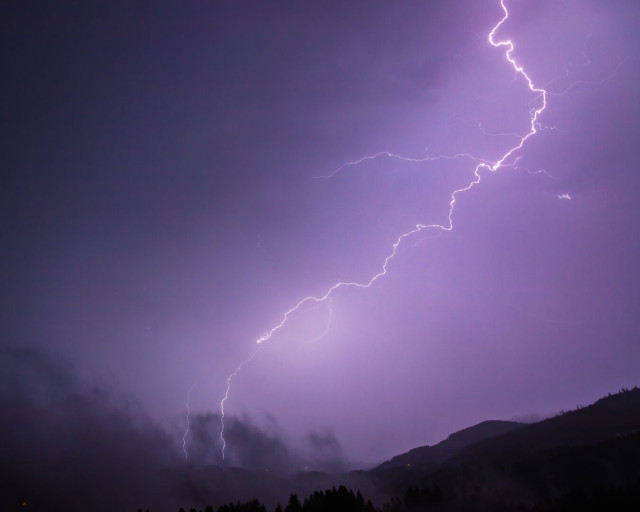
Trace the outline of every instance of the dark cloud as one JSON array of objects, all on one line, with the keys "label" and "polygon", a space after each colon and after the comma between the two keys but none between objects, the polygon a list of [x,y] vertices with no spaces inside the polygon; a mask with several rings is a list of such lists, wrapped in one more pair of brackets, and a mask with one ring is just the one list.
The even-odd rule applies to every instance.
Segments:
[{"label": "dark cloud", "polygon": [[[225,451],[225,465],[282,472],[296,468],[296,458],[282,439],[275,433],[265,432],[246,417],[241,418],[227,417],[225,424],[225,438],[227,445]],[[221,463],[220,416],[216,414],[197,414],[190,417],[190,426],[186,446],[190,462],[199,465]]]},{"label": "dark cloud", "polygon": [[318,465],[317,469],[333,472],[338,472],[345,471],[347,467],[340,443],[334,432],[328,429],[325,429],[321,431],[309,433],[306,438],[308,443],[311,448],[311,457],[315,464]]},{"label": "dark cloud", "polygon": [[69,365],[45,353],[31,349],[5,349],[0,350],[1,400],[4,420],[0,425],[3,447],[0,463],[3,484],[2,501],[4,506],[13,507],[22,502],[41,510],[111,510],[156,505],[170,498],[171,488],[163,487],[165,469],[176,462],[176,457],[167,434],[153,424],[137,409],[103,388],[84,389]]},{"label": "dark cloud", "polygon": [[0,353],[0,407],[4,412],[0,430],[3,446],[0,456],[0,477],[3,481],[0,504],[10,509],[24,502],[38,510],[134,510],[140,507],[156,510],[174,510],[182,506],[201,506],[260,496],[270,503],[281,501],[297,486],[285,476],[298,471],[306,465],[327,469],[345,467],[339,462],[340,448],[334,434],[327,432],[310,434],[307,439],[318,462],[310,462],[294,452],[276,432],[266,432],[246,418],[227,417],[225,434],[228,443],[225,464],[221,464],[219,435],[220,417],[216,414],[196,414],[191,417],[187,445],[189,460],[185,462],[180,436],[166,431],[153,422],[136,402],[102,385],[88,384],[79,377],[68,362],[49,353],[33,348],[1,348]]},{"label": "dark cloud", "polygon": [[295,459],[283,441],[275,434],[267,434],[251,423],[247,417],[240,420],[232,418],[229,423],[227,433],[227,438],[232,447],[229,451],[230,459],[235,464],[243,467],[278,468],[282,469],[291,468],[295,463]]}]

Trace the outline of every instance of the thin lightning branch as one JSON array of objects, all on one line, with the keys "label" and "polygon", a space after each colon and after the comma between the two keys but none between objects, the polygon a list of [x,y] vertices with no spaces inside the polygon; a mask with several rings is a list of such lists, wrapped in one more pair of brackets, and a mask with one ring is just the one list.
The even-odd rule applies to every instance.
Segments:
[{"label": "thin lightning branch", "polygon": [[[571,73],[571,68],[586,67],[592,64],[591,57],[590,59],[588,45],[589,47],[589,41],[592,37],[596,26],[596,19],[594,19],[591,28],[587,34],[583,37],[582,51],[581,55],[584,62],[578,64],[571,62],[566,63],[564,67],[565,72],[564,77],[568,78]],[[547,83],[547,86],[554,82],[561,78],[555,78],[551,83]]]},{"label": "thin lightning branch", "polygon": [[481,132],[482,133],[487,136],[493,137],[508,136],[514,137],[518,139],[522,138],[522,135],[519,134],[514,132],[505,132],[495,133],[486,131],[483,126],[481,122],[478,122],[478,127]]},{"label": "thin lightning branch", "polygon": [[190,396],[191,392],[195,386],[194,383],[189,389],[187,395],[187,399],[185,405],[187,411],[186,420],[186,429],[182,439],[183,443],[183,449],[185,457],[185,460],[188,460],[188,453],[186,447],[186,439],[188,435],[190,427]]},{"label": "thin lightning branch", "polygon": [[328,333],[330,329],[333,315],[333,308],[330,299],[327,304],[329,313],[327,323],[324,331],[319,335],[313,339],[305,342],[307,344],[315,343],[319,341],[325,337]]},{"label": "thin lightning branch", "polygon": [[545,169],[539,169],[534,171],[527,169],[525,169],[526,172],[531,175],[542,174],[546,175],[549,178],[557,181],[561,179],[556,176],[555,176]]},{"label": "thin lightning branch", "polygon": [[586,66],[592,64],[592,62],[589,56],[589,52],[588,48],[589,44],[589,40],[592,38],[596,25],[596,19],[593,19],[592,26],[590,30],[586,35],[583,41],[583,50],[582,55],[584,59],[583,65]]},{"label": "thin lightning branch", "polygon": [[532,170],[526,167],[518,165],[519,161],[523,158],[521,156],[517,156],[512,163],[503,165],[503,168],[511,168],[514,170],[522,170],[526,172],[531,175],[535,175],[542,174],[546,175],[548,178],[555,180],[559,180],[559,178],[550,173],[546,169],[542,169]]},{"label": "thin lightning branch", "polygon": [[[507,162],[514,154],[520,150],[528,139],[538,132],[538,118],[546,107],[547,90],[535,87],[532,80],[512,55],[515,48],[514,43],[510,40],[504,40],[496,41],[495,37],[496,33],[509,17],[509,13],[505,5],[505,0],[500,0],[500,4],[503,11],[503,17],[492,29],[488,36],[489,43],[496,48],[505,48],[505,58],[514,70],[514,76],[524,79],[530,91],[536,94],[541,100],[541,104],[536,108],[530,107],[530,129],[524,136],[518,136],[518,142],[509,149],[495,162],[488,162],[480,159],[473,172],[473,179],[464,187],[456,189],[451,194],[449,203],[448,220],[447,224],[416,224],[414,228],[402,234],[393,242],[390,253],[384,260],[380,271],[364,282],[340,281],[330,286],[324,294],[316,296],[310,295],[300,300],[291,308],[285,312],[281,321],[256,340],[258,346],[269,340],[286,325],[291,316],[305,304],[311,302],[320,303],[326,301],[337,289],[350,287],[359,288],[369,288],[379,279],[387,274],[389,264],[396,255],[400,244],[406,239],[424,230],[434,229],[443,232],[453,230],[453,216],[457,199],[459,195],[470,190],[481,182],[481,171],[495,172],[502,167],[512,166],[514,162]],[[330,178],[347,166],[351,166],[383,156],[400,159],[404,161],[419,162],[443,158],[455,158],[459,156],[445,157],[433,157],[422,159],[413,159],[398,156],[388,152],[381,152],[374,155],[364,157],[354,162],[348,162],[324,178]],[[222,455],[224,460],[224,450],[226,445],[223,434],[224,430],[224,403],[228,398],[232,378],[239,372],[242,366],[254,358],[257,353],[257,349],[249,359],[245,360],[227,379],[227,388],[220,405],[222,426],[220,436],[222,443]]]},{"label": "thin lightning branch", "polygon": [[[587,81],[589,80],[580,80],[573,83],[561,91],[547,91],[547,94],[551,96],[563,96],[568,94],[581,85],[601,86],[610,80],[616,77],[620,69],[630,60],[637,60],[637,57],[630,56],[626,56],[622,58],[611,72],[603,78],[599,80]],[[546,85],[550,85],[553,81]]]},{"label": "thin lightning branch", "polygon": [[316,176],[315,179],[330,179],[347,167],[357,166],[366,161],[375,160],[381,157],[386,157],[406,162],[419,163],[443,160],[453,160],[461,158],[467,158],[473,161],[487,163],[490,161],[472,155],[467,153],[460,153],[453,155],[444,155],[419,158],[415,158],[398,155],[387,151],[382,151],[375,154],[366,156],[354,161],[346,162],[329,174],[327,175]]},{"label": "thin lightning branch", "polygon": [[228,400],[232,379],[240,372],[244,365],[248,363],[255,358],[261,347],[257,347],[251,355],[251,356],[241,362],[238,366],[228,377],[226,381],[227,384],[224,396],[220,403],[220,439],[222,444],[221,451],[222,459],[225,460],[225,454],[226,442],[224,436],[224,430],[225,426],[224,421],[225,416],[224,407],[225,402]]}]

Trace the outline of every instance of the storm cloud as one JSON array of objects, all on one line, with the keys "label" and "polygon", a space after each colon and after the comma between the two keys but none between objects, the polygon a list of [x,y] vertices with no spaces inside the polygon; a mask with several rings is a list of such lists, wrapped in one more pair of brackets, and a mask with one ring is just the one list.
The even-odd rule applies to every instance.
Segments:
[{"label": "storm cloud", "polygon": [[344,468],[337,440],[330,433],[308,434],[314,458],[295,452],[276,432],[266,432],[247,419],[228,417],[226,425],[228,447],[225,465],[221,464],[219,439],[220,417],[216,414],[197,414],[191,417],[186,446],[191,456],[185,461],[177,421],[170,425],[160,426],[154,423],[135,400],[102,384],[92,383],[78,376],[70,363],[59,356],[34,348],[0,348],[0,407],[4,412],[0,430],[3,446],[0,456],[0,473],[3,483],[0,499],[4,506],[15,507],[23,503],[35,509],[114,511],[149,507],[155,510],[173,510],[186,505],[202,506],[252,498],[259,494],[268,503],[285,500],[290,488],[298,487],[287,478],[306,467],[317,469]]}]

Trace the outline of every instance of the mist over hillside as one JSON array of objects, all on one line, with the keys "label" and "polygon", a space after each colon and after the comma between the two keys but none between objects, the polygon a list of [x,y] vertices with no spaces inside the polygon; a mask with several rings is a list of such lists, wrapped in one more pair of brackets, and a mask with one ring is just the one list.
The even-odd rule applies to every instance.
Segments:
[{"label": "mist over hillside", "polygon": [[[470,500],[490,506],[503,501],[531,506],[562,497],[575,490],[618,489],[640,477],[640,389],[635,388],[604,397],[591,405],[532,424],[489,420],[454,433],[433,446],[416,448],[370,470],[342,471],[348,462],[336,459],[334,469],[319,470],[328,459],[320,455],[317,461],[302,458],[282,439],[236,417],[228,424],[235,443],[244,444],[244,467],[224,467],[197,462],[198,452],[193,453],[194,462],[186,463],[178,436],[150,420],[139,405],[102,386],[87,386],[64,361],[37,350],[4,349],[0,353],[0,405],[7,414],[0,427],[4,448],[0,456],[0,475],[5,484],[0,491],[0,503],[10,511],[27,502],[29,510],[136,510],[141,507],[160,512],[186,506],[200,508],[256,498],[270,509],[287,502],[293,492],[303,500],[317,491],[342,487],[359,492],[378,507],[410,492],[432,500],[436,488],[451,510]],[[205,450],[215,432],[214,417],[194,417],[193,427]],[[426,494],[414,489],[430,489]],[[349,494],[337,493],[349,500]]]}]

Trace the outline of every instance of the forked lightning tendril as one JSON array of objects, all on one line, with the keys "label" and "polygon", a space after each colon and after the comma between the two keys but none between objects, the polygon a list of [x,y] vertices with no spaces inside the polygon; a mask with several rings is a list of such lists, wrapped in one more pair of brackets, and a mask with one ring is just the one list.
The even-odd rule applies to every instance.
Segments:
[{"label": "forked lightning tendril", "polygon": [[226,381],[226,387],[224,396],[220,403],[220,421],[221,427],[220,431],[221,449],[222,458],[224,461],[225,455],[226,441],[224,437],[224,416],[225,418],[224,405],[228,398],[232,379],[238,374],[245,364],[249,363],[250,361],[254,359],[258,352],[261,347],[257,347],[251,355],[251,356],[246,359],[242,362],[238,366],[228,377]]},{"label": "forked lightning tendril", "polygon": [[333,310],[331,300],[327,301],[328,311],[328,316],[326,325],[324,331],[319,335],[312,339],[305,342],[307,344],[315,343],[323,339],[328,333],[330,329],[333,316]]},{"label": "forked lightning tendril", "polygon": [[187,411],[186,420],[186,429],[182,439],[183,443],[183,451],[185,456],[185,460],[188,460],[188,453],[186,447],[186,439],[189,433],[190,427],[190,416],[191,412],[190,407],[190,398],[191,392],[195,386],[195,384],[188,389],[187,395],[187,399],[185,405]]},{"label": "forked lightning tendril", "polygon": [[347,162],[343,164],[328,175],[317,176],[316,179],[329,179],[333,177],[344,169],[348,167],[358,166],[364,162],[377,159],[381,157],[386,157],[406,162],[419,163],[442,160],[454,160],[462,158],[466,158],[476,162],[483,162],[487,164],[488,160],[476,157],[467,153],[459,153],[452,155],[426,156],[422,158],[415,158],[398,155],[387,151],[381,151],[373,155],[365,156],[355,161]]},{"label": "forked lightning tendril", "polygon": [[[500,0],[500,4],[503,11],[503,17],[492,29],[488,36],[489,43],[496,48],[505,47],[505,59],[513,68],[516,76],[524,79],[530,91],[536,94],[535,101],[539,101],[539,106],[530,108],[530,127],[528,132],[523,135],[512,134],[517,137],[517,142],[500,157],[497,161],[493,162],[477,158],[467,154],[439,157],[429,157],[422,159],[416,159],[398,156],[388,152],[381,152],[371,156],[366,156],[356,161],[344,164],[330,174],[320,178],[330,178],[346,167],[354,165],[383,156],[414,162],[420,162],[441,159],[469,158],[478,162],[473,173],[473,179],[464,187],[456,189],[451,193],[446,224],[416,224],[414,228],[400,235],[392,244],[390,253],[384,260],[380,270],[367,281],[363,282],[347,281],[340,281],[329,287],[323,295],[316,296],[312,295],[305,297],[284,313],[282,320],[257,339],[256,343],[260,345],[270,339],[285,326],[291,316],[305,304],[311,302],[320,303],[326,301],[337,289],[349,287],[369,288],[379,279],[387,274],[389,263],[395,256],[401,243],[406,239],[423,230],[432,229],[443,231],[451,231],[453,227],[453,214],[458,195],[470,190],[481,181],[481,171],[495,172],[502,167],[507,167],[511,165],[508,161],[514,154],[521,149],[527,140],[538,132],[538,118],[546,107],[547,93],[545,89],[535,87],[532,80],[529,76],[513,57],[514,45],[511,40],[504,40],[496,41],[495,35],[497,31],[510,16],[505,4],[505,0]],[[231,381],[238,373],[244,365],[253,359],[257,353],[257,349],[251,357],[241,363],[227,379],[226,392],[220,404],[221,420],[221,427],[220,436],[222,443],[222,457],[224,460],[224,452],[226,445],[224,437],[224,405],[229,396]]]}]

